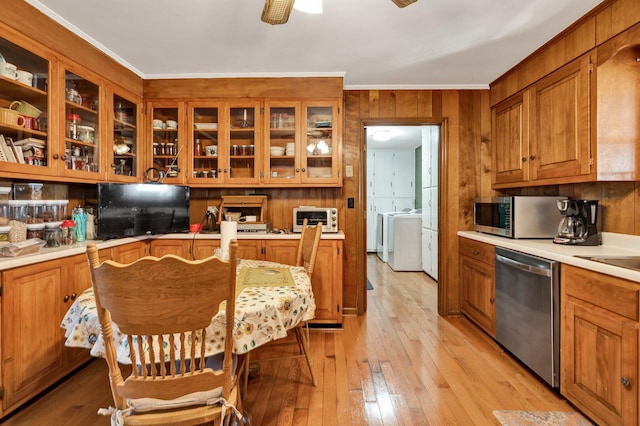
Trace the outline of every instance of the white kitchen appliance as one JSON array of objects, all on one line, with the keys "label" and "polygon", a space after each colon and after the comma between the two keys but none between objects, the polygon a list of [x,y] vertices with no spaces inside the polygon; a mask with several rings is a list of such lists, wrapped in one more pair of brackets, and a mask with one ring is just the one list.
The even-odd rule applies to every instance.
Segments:
[{"label": "white kitchen appliance", "polygon": [[293,227],[292,231],[295,233],[301,233],[302,231],[304,220],[307,219],[307,223],[309,226],[322,225],[322,233],[334,233],[338,232],[338,213],[337,208],[333,207],[300,206],[293,209]]},{"label": "white kitchen appliance", "polygon": [[391,243],[389,231],[390,222],[395,215],[407,214],[407,211],[392,211],[390,212],[378,213],[377,219],[376,236],[376,252],[379,258],[384,262],[388,262],[388,248]]},{"label": "white kitchen appliance", "polygon": [[422,271],[422,212],[416,212],[397,215],[392,216],[389,226],[388,262],[389,266],[396,271]]}]

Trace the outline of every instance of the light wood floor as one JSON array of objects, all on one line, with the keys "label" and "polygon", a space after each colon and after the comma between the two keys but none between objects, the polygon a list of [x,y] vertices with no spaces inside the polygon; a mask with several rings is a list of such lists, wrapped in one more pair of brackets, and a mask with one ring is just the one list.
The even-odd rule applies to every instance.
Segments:
[{"label": "light wood floor", "polygon": [[[349,316],[344,319],[344,331],[310,330],[310,344],[318,387],[312,387],[304,359],[259,362],[259,374],[250,381],[244,407],[251,415],[254,425],[498,425],[491,411],[506,409],[571,411],[575,409],[532,375],[464,317],[443,318],[436,315],[436,284],[423,273],[413,272],[396,273],[371,254],[368,258],[368,276],[375,289],[368,291],[368,312],[362,317]],[[4,425],[76,425],[109,424],[108,419],[96,415],[97,408],[110,405],[110,397],[104,361],[98,359],[6,421]],[[276,349],[257,350],[252,359],[257,359]]]}]

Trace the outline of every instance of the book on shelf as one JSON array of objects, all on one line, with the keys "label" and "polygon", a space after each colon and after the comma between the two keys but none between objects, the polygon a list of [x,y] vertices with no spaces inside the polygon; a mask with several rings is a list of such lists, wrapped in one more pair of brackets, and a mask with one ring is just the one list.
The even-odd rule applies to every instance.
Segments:
[{"label": "book on shelf", "polygon": [[11,138],[0,135],[0,150],[3,150],[4,161],[16,163],[17,161],[14,152],[13,148],[9,146],[8,141],[10,141],[12,146],[13,144]]},{"label": "book on shelf", "polygon": [[0,134],[0,161],[5,162],[9,161],[5,152],[5,148],[4,148],[6,145],[3,135]]}]

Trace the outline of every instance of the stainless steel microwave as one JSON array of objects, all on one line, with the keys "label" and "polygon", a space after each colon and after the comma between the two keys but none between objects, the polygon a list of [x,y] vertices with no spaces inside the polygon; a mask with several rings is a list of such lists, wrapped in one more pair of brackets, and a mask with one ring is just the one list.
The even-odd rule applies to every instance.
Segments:
[{"label": "stainless steel microwave", "polygon": [[293,232],[302,232],[302,230],[304,219],[307,219],[307,224],[313,226],[320,223],[322,227],[322,232],[327,233],[333,233],[338,232],[338,215],[337,208],[316,207],[310,206],[301,206],[293,209]]},{"label": "stainless steel microwave", "polygon": [[558,232],[558,226],[562,216],[556,204],[556,200],[568,198],[560,196],[508,196],[505,197],[477,198],[474,203],[474,229],[481,232],[511,238],[551,238],[556,236]]}]

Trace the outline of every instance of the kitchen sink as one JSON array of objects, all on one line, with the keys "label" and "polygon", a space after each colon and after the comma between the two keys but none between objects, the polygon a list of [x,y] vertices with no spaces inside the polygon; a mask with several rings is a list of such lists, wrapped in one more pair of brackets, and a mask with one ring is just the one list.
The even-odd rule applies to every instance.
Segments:
[{"label": "kitchen sink", "polygon": [[607,264],[635,270],[640,271],[640,256],[588,256],[576,255],[575,257],[581,258]]}]

